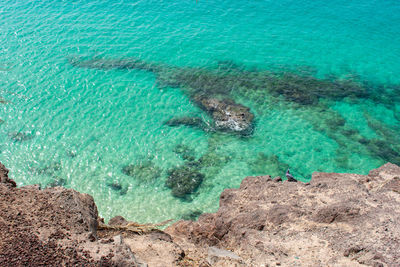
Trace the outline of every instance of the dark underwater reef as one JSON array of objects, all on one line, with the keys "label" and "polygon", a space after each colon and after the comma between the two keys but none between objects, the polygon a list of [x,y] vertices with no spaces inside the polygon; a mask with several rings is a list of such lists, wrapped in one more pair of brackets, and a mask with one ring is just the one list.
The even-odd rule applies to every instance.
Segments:
[{"label": "dark underwater reef", "polygon": [[[209,138],[209,147],[207,152],[198,159],[185,144],[175,148],[175,152],[183,158],[183,165],[167,171],[166,187],[171,188],[173,196],[185,198],[196,190],[207,177],[217,174],[219,169],[230,160],[230,156],[218,153],[218,140],[225,142],[223,134],[227,132],[246,142],[256,129],[257,114],[264,112],[266,108],[295,110],[298,117],[310,123],[314,129],[333,140],[337,143],[337,157],[333,159],[337,166],[350,169],[349,159],[354,154],[363,154],[378,159],[381,163],[390,162],[400,165],[400,116],[394,103],[400,103],[400,85],[373,85],[353,76],[346,79],[341,79],[333,77],[319,78],[300,72],[248,69],[229,61],[220,63],[217,67],[201,68],[179,67],[147,62],[137,59],[87,59],[76,57],[69,59],[74,67],[101,69],[101,70],[118,69],[124,70],[135,69],[152,72],[155,76],[158,88],[176,87],[181,89],[190,99],[195,104],[211,117],[211,122],[197,116],[174,117],[163,123],[171,127],[189,126],[207,131]],[[398,124],[390,125],[374,118],[366,108],[363,116],[369,127],[377,136],[373,138],[367,138],[357,129],[351,126],[341,114],[332,108],[338,101],[353,104],[368,102],[371,106],[382,105],[393,112]],[[249,169],[262,175],[266,164],[273,166],[269,170],[276,170],[270,175],[280,175],[288,165],[280,161],[277,155],[260,153],[257,158],[249,162]],[[133,172],[138,176],[141,169],[146,173],[150,170],[145,167],[131,167],[125,167],[123,171],[127,174]],[[251,109],[245,104],[251,102]]]}]

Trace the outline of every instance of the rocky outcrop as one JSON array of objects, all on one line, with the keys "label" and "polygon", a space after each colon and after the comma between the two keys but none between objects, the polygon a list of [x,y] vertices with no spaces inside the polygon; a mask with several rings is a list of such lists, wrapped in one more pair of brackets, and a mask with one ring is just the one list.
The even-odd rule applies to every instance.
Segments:
[{"label": "rocky outcrop", "polygon": [[[179,221],[166,230],[187,253],[187,259],[215,266],[394,266],[400,265],[400,172],[398,166],[389,163],[380,168],[372,171],[367,175],[324,173],[314,173],[311,182],[307,184],[299,183],[277,182],[268,176],[248,177],[243,180],[239,189],[227,189],[221,195],[218,213],[201,215],[197,222]],[[210,258],[210,250],[214,247],[226,250],[238,257],[228,256],[213,257],[213,262],[206,261]]]},{"label": "rocky outcrop", "polygon": [[178,221],[163,231],[156,229],[155,225],[142,225],[127,221],[120,216],[112,218],[107,226],[98,218],[96,205],[89,195],[60,187],[42,190],[34,186],[17,188],[14,182],[8,178],[8,170],[0,163],[0,266],[196,266],[374,266],[400,266],[400,167],[389,163],[365,175],[328,173],[314,173],[311,183],[288,183],[268,176],[248,177],[243,180],[239,189],[228,189],[221,193],[219,210],[215,213],[201,215],[198,221]]},{"label": "rocky outcrop", "polygon": [[165,125],[172,126],[179,126],[183,125],[201,129],[207,132],[218,131],[231,132],[246,136],[253,134],[254,120],[254,115],[249,108],[237,103],[230,99],[226,99],[220,100],[214,97],[206,97],[201,95],[197,95],[193,98],[200,108],[209,113],[213,120],[213,124],[206,123],[202,118],[196,117],[175,117],[165,122]]},{"label": "rocky outcrop", "polygon": [[134,255],[126,244],[121,244],[115,241],[105,242],[97,237],[97,228],[98,222],[97,208],[91,196],[60,187],[42,190],[35,186],[16,188],[14,182],[7,177],[7,169],[0,163],[0,266],[136,266],[140,266]]},{"label": "rocky outcrop", "polygon": [[194,98],[199,103],[200,107],[210,113],[214,121],[215,127],[216,129],[224,131],[229,131],[239,133],[245,135],[250,135],[253,130],[253,124],[254,116],[248,107],[242,105],[237,103],[232,100],[228,99],[220,100],[216,98],[200,97],[198,96]]}]

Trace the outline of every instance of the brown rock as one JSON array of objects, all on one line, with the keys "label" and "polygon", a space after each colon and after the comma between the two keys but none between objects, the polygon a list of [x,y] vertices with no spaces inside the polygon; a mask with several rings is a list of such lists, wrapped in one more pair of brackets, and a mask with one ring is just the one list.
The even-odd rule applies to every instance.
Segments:
[{"label": "brown rock", "polygon": [[0,192],[0,266],[37,266],[45,264],[51,266],[139,266],[133,254],[125,244],[105,244],[98,240],[96,235],[97,229],[97,208],[91,196],[79,193],[73,190],[59,187],[42,190],[34,186],[16,188],[14,182],[7,177],[7,171],[0,163],[0,173],[1,177]]},{"label": "brown rock", "polygon": [[123,229],[127,224],[136,225],[119,216],[110,219],[110,227],[98,227],[97,209],[91,196],[60,187],[42,190],[33,186],[17,188],[7,175],[8,171],[0,163],[0,266],[37,266],[44,263],[51,266],[267,266],[271,265],[292,266],[400,266],[400,202],[399,187],[400,167],[389,163],[373,171],[367,176],[354,174],[314,173],[310,184],[294,183],[272,183],[270,178],[265,176],[244,178],[239,189],[227,189],[221,194],[219,210],[215,213],[202,214],[197,221],[178,221],[164,231],[153,230],[139,234]]},{"label": "brown rock", "polygon": [[[221,194],[219,210],[215,213],[200,217],[197,222],[180,221],[165,229],[184,250],[189,250],[188,257],[207,257],[207,247],[212,246],[230,250],[241,258],[245,266],[265,266],[265,263],[273,263],[285,266],[399,266],[400,252],[400,196],[397,192],[399,184],[400,167],[392,164],[387,164],[372,172],[367,176],[352,174],[322,173],[314,173],[310,184],[294,183],[271,183],[263,177],[249,177],[243,180],[239,189],[227,189]],[[230,266],[229,264],[216,261],[214,266]]]},{"label": "brown rock", "polygon": [[12,187],[16,187],[16,182],[8,178],[8,174],[9,170],[1,163],[0,164],[0,183],[2,183]]},{"label": "brown rock", "polygon": [[112,226],[124,226],[129,223],[128,222],[124,217],[120,216],[116,216],[110,219],[108,224]]},{"label": "brown rock", "polygon": [[315,212],[314,219],[316,222],[325,223],[342,222],[349,221],[355,218],[360,212],[360,208],[356,206],[354,206],[348,203],[345,203],[341,202],[343,203],[339,203],[327,206],[320,209]]}]

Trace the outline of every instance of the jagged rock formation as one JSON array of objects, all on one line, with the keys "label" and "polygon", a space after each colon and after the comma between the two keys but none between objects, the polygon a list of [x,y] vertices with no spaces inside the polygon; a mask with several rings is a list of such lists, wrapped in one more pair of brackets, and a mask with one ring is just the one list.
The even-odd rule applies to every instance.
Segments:
[{"label": "jagged rock formation", "polygon": [[240,259],[229,256],[213,258],[212,266],[273,266],[277,265],[290,266],[400,266],[400,260],[400,170],[398,166],[389,163],[373,171],[368,176],[352,174],[322,173],[314,173],[309,184],[282,182],[278,179],[272,180],[269,176],[249,177],[243,180],[239,189],[226,189],[220,197],[220,207],[217,213],[201,215],[198,221],[179,221],[166,230],[187,253],[187,257],[199,262],[210,257],[210,246],[229,250]]},{"label": "jagged rock formation", "polygon": [[309,184],[283,182],[279,179],[272,180],[269,176],[248,177],[244,179],[239,189],[227,189],[221,194],[219,211],[213,214],[202,214],[198,221],[178,221],[163,232],[148,225],[143,226],[127,221],[121,217],[114,217],[107,226],[98,218],[96,205],[89,195],[58,187],[42,190],[34,186],[16,187],[15,182],[8,178],[7,169],[0,163],[0,266],[160,266],[364,266],[400,266],[400,167],[389,163],[365,175],[326,173],[314,173],[312,180]]}]

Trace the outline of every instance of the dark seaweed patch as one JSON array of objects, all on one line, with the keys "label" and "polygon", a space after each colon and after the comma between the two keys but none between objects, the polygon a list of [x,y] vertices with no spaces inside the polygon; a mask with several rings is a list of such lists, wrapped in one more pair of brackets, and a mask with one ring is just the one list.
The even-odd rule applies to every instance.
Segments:
[{"label": "dark seaweed patch", "polygon": [[188,194],[192,193],[197,189],[204,179],[204,175],[195,168],[190,167],[186,165],[174,168],[168,171],[168,177],[166,181],[165,185],[172,190],[171,192],[173,196],[183,198]]},{"label": "dark seaweed patch", "polygon": [[127,175],[133,177],[139,181],[144,182],[151,182],[155,180],[160,177],[161,177],[162,173],[162,169],[157,166],[156,166],[154,162],[150,160],[145,160],[145,161],[133,164],[131,164],[127,165],[122,168],[122,172]]},{"label": "dark seaweed patch", "polygon": [[127,193],[128,189],[128,187],[127,186],[123,186],[123,185],[116,181],[112,181],[114,182],[108,182],[106,183],[111,189],[120,193],[120,195],[125,195]]}]

